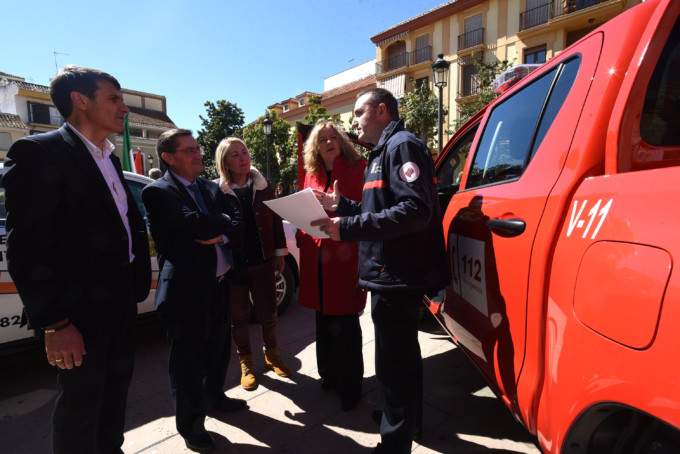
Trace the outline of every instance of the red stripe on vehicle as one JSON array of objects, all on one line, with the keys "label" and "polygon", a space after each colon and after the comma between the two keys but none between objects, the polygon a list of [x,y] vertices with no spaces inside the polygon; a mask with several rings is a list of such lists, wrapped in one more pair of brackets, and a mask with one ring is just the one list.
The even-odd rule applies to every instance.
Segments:
[{"label": "red stripe on vehicle", "polygon": [[12,282],[0,282],[0,294],[6,294],[17,293],[16,285]]}]

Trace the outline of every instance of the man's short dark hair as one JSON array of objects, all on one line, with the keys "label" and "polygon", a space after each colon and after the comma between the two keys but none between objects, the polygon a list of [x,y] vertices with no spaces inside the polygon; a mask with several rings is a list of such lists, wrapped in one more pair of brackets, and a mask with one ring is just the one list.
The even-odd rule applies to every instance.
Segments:
[{"label": "man's short dark hair", "polygon": [[393,120],[399,120],[398,102],[391,92],[385,89],[376,87],[372,87],[364,90],[357,95],[357,99],[365,95],[370,95],[368,103],[375,108],[382,103],[386,106],[388,114]]},{"label": "man's short dark hair", "polygon": [[193,136],[193,131],[186,129],[172,129],[162,133],[157,139],[156,148],[157,153],[160,158],[167,166],[167,162],[162,158],[162,153],[169,153],[171,154],[175,152],[178,146],[176,139],[177,137],[188,136]]},{"label": "man's short dark hair", "polygon": [[62,116],[66,119],[70,117],[73,111],[73,103],[71,99],[71,92],[76,91],[86,96],[90,99],[94,99],[99,81],[107,81],[113,84],[118,91],[122,89],[117,79],[105,72],[95,69],[80,67],[73,65],[67,65],[59,71],[57,75],[52,81],[50,85],[50,95],[54,104]]}]

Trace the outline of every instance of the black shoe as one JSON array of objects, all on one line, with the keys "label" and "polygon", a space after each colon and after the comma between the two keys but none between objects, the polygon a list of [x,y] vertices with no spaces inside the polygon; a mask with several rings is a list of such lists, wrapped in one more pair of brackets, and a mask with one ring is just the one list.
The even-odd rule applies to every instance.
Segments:
[{"label": "black shoe", "polygon": [[218,411],[226,413],[231,412],[242,410],[248,408],[248,405],[246,401],[241,399],[229,398],[225,396],[225,399],[219,403],[212,407],[212,411]]},{"label": "black shoe", "polygon": [[195,452],[204,453],[212,451],[216,446],[213,439],[208,432],[204,431],[203,432],[192,434],[186,437],[184,437],[185,443],[188,449]]}]

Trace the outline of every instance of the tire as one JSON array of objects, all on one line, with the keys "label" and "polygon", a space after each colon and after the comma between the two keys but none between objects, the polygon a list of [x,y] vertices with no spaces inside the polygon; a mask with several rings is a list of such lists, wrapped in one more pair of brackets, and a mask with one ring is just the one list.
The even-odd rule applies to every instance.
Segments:
[{"label": "tire", "polygon": [[295,275],[288,265],[286,266],[282,274],[277,276],[276,283],[277,310],[279,317],[290,304],[293,298],[296,288]]},{"label": "tire", "polygon": [[[276,277],[275,286],[277,305],[277,313],[279,317],[282,314],[290,304],[296,291],[296,281],[294,272],[290,268],[288,261],[282,274]],[[257,320],[251,296],[250,300],[251,308],[250,322],[256,322]]]}]

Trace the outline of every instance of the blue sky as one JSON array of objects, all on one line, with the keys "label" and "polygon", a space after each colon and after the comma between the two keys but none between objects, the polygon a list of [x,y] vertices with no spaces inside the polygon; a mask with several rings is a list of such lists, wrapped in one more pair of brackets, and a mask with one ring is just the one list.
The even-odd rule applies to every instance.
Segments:
[{"label": "blue sky", "polygon": [[204,101],[227,100],[237,104],[244,112],[246,124],[263,114],[267,106],[306,91],[322,92],[324,78],[374,58],[377,52],[369,37],[446,2],[442,0],[351,0],[334,2],[304,0],[298,1],[164,0],[149,0],[106,2],[25,0],[8,2],[2,6],[4,43],[0,48],[0,71],[26,78],[30,82],[47,86],[57,67],[73,64],[101,69],[114,75],[124,88],[164,95],[167,99],[169,116],[179,126],[197,131],[201,126],[199,115],[205,116]]}]

